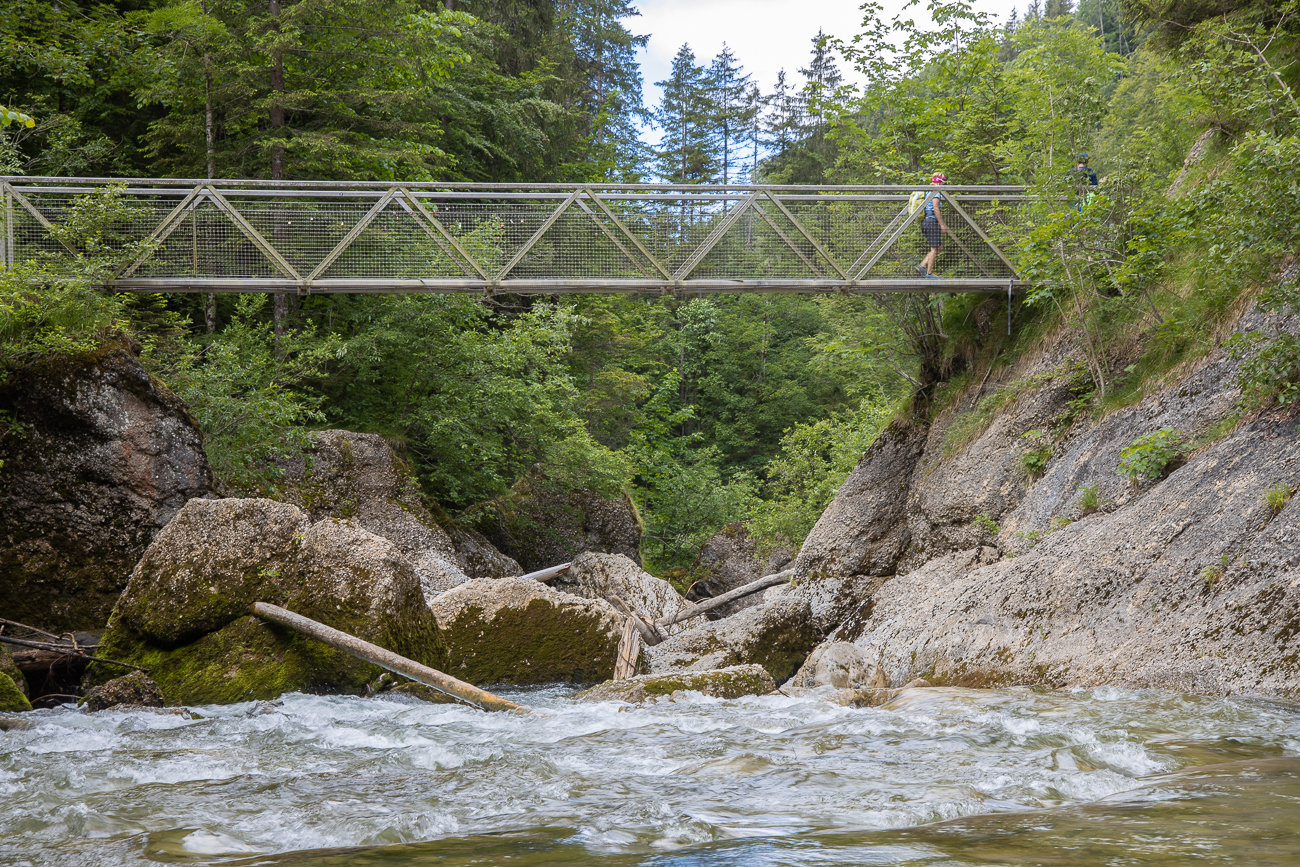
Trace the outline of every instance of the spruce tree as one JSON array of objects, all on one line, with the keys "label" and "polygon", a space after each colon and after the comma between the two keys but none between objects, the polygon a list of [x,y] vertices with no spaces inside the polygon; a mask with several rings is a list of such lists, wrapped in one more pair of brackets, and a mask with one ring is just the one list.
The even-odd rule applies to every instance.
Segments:
[{"label": "spruce tree", "polygon": [[712,126],[718,149],[721,182],[725,184],[737,182],[747,173],[744,167],[751,151],[754,118],[759,111],[751,76],[746,74],[730,48],[724,42],[722,50],[713,60],[709,69],[708,79],[713,106]]},{"label": "spruce tree", "polygon": [[715,113],[705,70],[699,65],[688,44],[682,44],[674,58],[669,77],[655,84],[663,90],[662,101],[653,114],[653,121],[664,132],[655,156],[655,172],[666,182],[682,184],[706,184],[716,181],[719,161],[710,120]]}]

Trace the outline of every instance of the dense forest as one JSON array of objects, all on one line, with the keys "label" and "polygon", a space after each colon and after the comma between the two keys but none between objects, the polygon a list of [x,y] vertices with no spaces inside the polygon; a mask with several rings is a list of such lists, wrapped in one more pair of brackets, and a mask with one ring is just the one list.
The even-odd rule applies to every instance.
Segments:
[{"label": "dense forest", "polygon": [[[148,368],[185,399],[203,426],[212,466],[228,491],[274,489],[277,458],[324,426],[382,433],[409,458],[429,496],[453,517],[508,504],[521,480],[634,497],[645,524],[644,559],[656,572],[690,565],[700,544],[725,524],[742,520],[765,545],[798,545],[870,441],[897,415],[948,412],[970,383],[1032,348],[1049,331],[1069,330],[1086,350],[1074,418],[1132,403],[1177,365],[1206,351],[1247,297],[1274,311],[1295,303],[1293,258],[1300,235],[1300,106],[1295,97],[1300,30],[1295,1],[1049,0],[999,23],[964,2],[933,2],[890,20],[869,0],[858,33],[819,35],[804,67],[758,83],[730,48],[705,61],[683,44],[653,106],[644,102],[635,7],[626,0],[267,0],[130,0],[52,4],[15,0],[0,19],[0,174],[311,179],[821,184],[922,183],[939,170],[953,183],[1027,183],[1036,196],[1021,235],[1002,238],[1031,286],[1017,299],[1011,338],[1004,307],[979,295],[859,297],[743,295],[704,298],[335,296],[273,301],[263,296],[115,296],[100,289],[105,273],[140,252],[113,235],[125,204],[110,193],[79,200],[62,239],[79,252],[6,271],[0,279],[0,367],[9,371],[55,354],[86,352],[110,337],[135,341]],[[1238,338],[1251,408],[1300,396],[1300,347],[1286,332]],[[959,430],[974,430],[1014,388],[973,398]],[[1072,168],[1084,151],[1102,182],[1090,188]],[[1112,347],[1124,345],[1138,361],[1117,368]]]}]

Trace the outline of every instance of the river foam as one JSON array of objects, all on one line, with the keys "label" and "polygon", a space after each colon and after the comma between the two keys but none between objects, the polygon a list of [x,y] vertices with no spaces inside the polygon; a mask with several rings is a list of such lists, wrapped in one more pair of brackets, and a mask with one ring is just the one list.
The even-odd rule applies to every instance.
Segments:
[{"label": "river foam", "polygon": [[25,714],[0,739],[0,864],[143,864],[152,861],[271,863],[327,863],[332,851],[396,854],[411,845],[447,848],[486,835],[509,849],[511,835],[526,835],[528,852],[561,846],[567,860],[631,859],[627,863],[710,852],[710,864],[777,845],[784,852],[821,853],[807,864],[925,863],[933,847],[876,838],[867,848],[842,842],[845,835],[869,835],[973,817],[1066,809],[1126,796],[1156,804],[1180,800],[1183,789],[1148,785],[1149,780],[1219,763],[1300,756],[1300,711],[1278,703],[1111,689],[1080,691],[928,689],[908,691],[881,709],[849,709],[811,698],[757,697],[727,701],[698,696],[641,707],[575,702],[566,688],[507,694],[546,715],[487,714],[454,705],[431,705],[403,697],[365,699],[290,695],[277,702],[198,708],[201,720],[171,711],[111,711],[91,715],[69,708]]}]

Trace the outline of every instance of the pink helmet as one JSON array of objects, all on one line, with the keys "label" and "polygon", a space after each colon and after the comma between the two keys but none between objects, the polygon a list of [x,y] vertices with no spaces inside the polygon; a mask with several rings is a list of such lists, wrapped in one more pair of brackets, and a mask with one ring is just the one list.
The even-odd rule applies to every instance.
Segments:
[{"label": "pink helmet", "polygon": [[942,173],[935,173],[931,179],[931,184],[942,184],[946,183],[946,176]]}]

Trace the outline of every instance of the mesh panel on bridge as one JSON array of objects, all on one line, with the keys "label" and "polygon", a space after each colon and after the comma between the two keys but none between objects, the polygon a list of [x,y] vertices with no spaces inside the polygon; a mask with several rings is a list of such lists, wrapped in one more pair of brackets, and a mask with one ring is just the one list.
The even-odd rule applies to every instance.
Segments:
[{"label": "mesh panel on bridge", "polygon": [[[567,291],[964,291],[1004,288],[1017,277],[999,246],[1013,238],[1024,194],[1020,188],[944,188],[940,206],[949,230],[936,270],[943,280],[925,280],[915,267],[928,249],[909,199],[912,187],[817,188],[610,186],[407,185],[131,180],[121,189],[128,212],[112,234],[120,242],[150,240],[150,254],[120,267],[112,284],[118,289],[146,291]],[[65,221],[77,198],[114,182],[104,180],[7,178],[2,182],[4,263],[29,262],[60,253],[64,247],[51,231]]]}]

